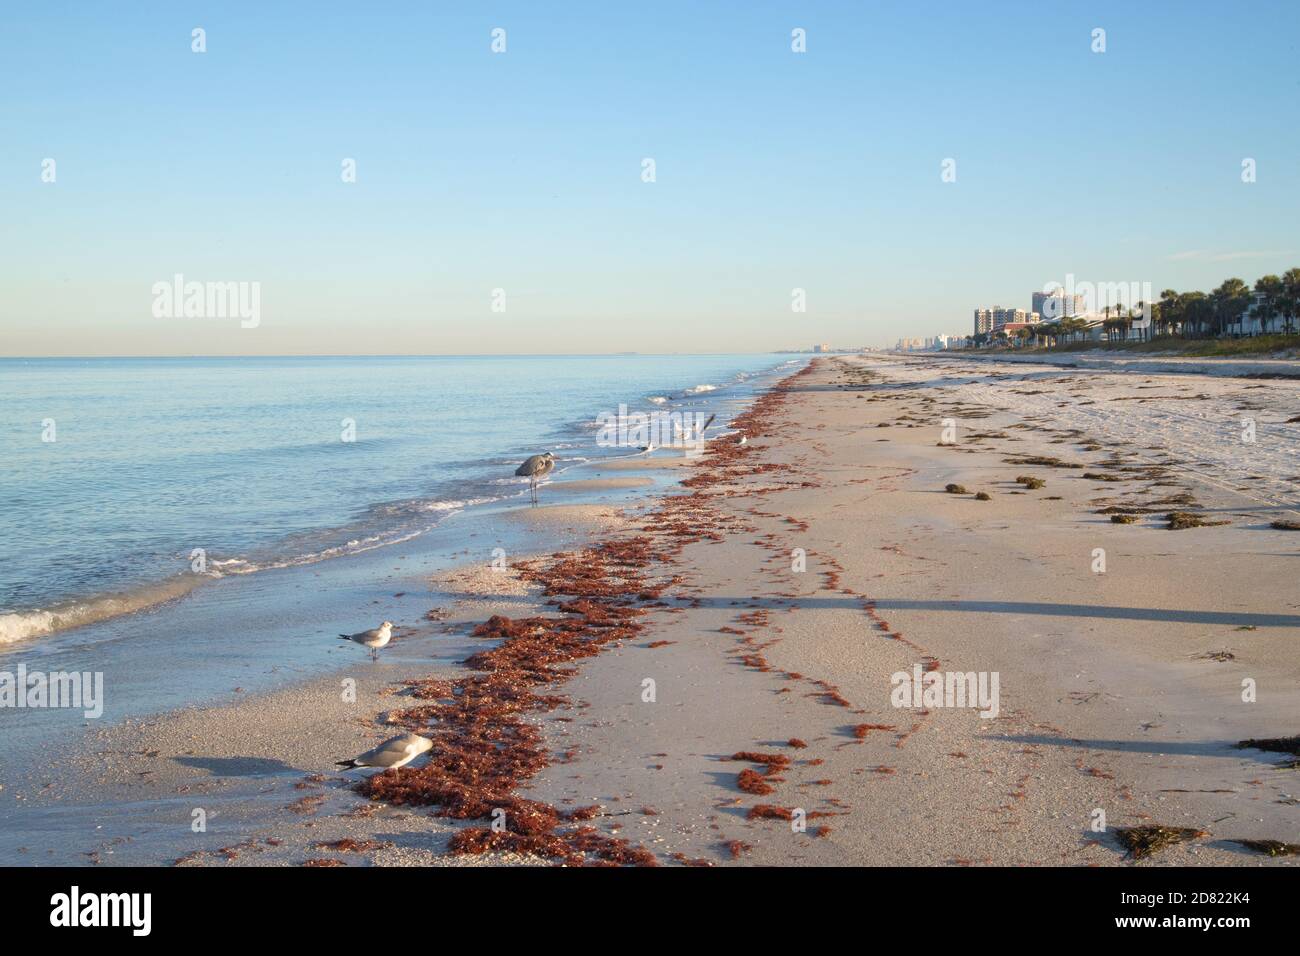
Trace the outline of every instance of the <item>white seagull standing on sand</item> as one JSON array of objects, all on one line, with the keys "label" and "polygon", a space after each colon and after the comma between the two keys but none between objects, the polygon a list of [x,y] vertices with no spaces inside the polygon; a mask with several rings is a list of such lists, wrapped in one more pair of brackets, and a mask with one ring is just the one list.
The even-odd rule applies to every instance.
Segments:
[{"label": "white seagull standing on sand", "polygon": [[394,737],[355,758],[336,762],[340,766],[349,769],[366,767],[371,768],[394,769],[404,766],[420,755],[430,750],[433,745],[432,741],[414,733],[406,733]]},{"label": "white seagull standing on sand", "polygon": [[388,644],[391,638],[393,624],[385,620],[378,628],[352,634],[339,634],[340,639],[347,639],[370,649],[372,660],[377,661],[378,657],[378,650]]}]

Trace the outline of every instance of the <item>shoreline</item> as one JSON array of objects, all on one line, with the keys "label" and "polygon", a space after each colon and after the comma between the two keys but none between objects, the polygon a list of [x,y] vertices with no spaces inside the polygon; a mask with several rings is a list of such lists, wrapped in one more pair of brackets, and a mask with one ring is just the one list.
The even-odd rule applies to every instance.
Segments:
[{"label": "shoreline", "polygon": [[[481,423],[486,438],[472,445],[452,443],[453,451],[445,462],[435,455],[431,474],[427,463],[403,459],[398,479],[376,481],[359,503],[351,497],[334,500],[330,511],[312,511],[310,521],[288,521],[277,534],[263,534],[257,510],[239,514],[244,523],[237,534],[221,534],[222,526],[189,527],[174,514],[175,528],[153,511],[135,515],[142,526],[163,528],[144,553],[119,552],[119,561],[99,563],[112,570],[72,578],[38,576],[42,563],[29,554],[33,572],[0,582],[10,598],[0,611],[0,657],[81,629],[156,610],[181,597],[223,581],[298,567],[311,568],[333,561],[401,547],[436,531],[447,519],[460,514],[510,510],[527,495],[527,482],[513,477],[516,452],[523,458],[520,429],[493,430]],[[619,396],[664,411],[691,408],[722,412],[739,401],[751,400],[755,387],[780,375],[783,367],[798,359],[773,354],[769,363],[754,368],[751,356],[735,355],[722,367],[698,368],[690,361],[673,367],[673,387],[638,379],[634,387],[649,387],[654,397]],[[609,401],[611,382],[596,377],[591,385],[597,394],[569,393],[548,413],[533,411],[524,419],[541,426],[541,433],[523,439],[546,441],[559,455],[552,481],[590,460],[627,460],[638,456],[635,449],[599,446],[584,401]],[[229,478],[253,479],[262,472],[258,455],[309,454],[368,444],[353,437],[283,448],[272,441],[243,460],[237,449]],[[107,506],[92,496],[61,505],[70,512]],[[100,546],[94,535],[75,543],[76,547]],[[438,445],[436,431],[423,433],[423,441]],[[89,449],[79,448],[69,454],[92,455]],[[98,459],[88,458],[77,462],[84,468]],[[399,364],[410,365],[418,359],[400,359]],[[204,422],[217,430],[226,423]],[[71,408],[62,417],[75,418]],[[371,439],[377,445],[392,439]]]},{"label": "shoreline", "polygon": [[[112,773],[93,759],[80,761],[78,774],[45,765],[50,746],[69,747],[83,756],[90,738],[143,733],[142,727],[168,740],[165,724],[205,716],[246,713],[245,704],[274,700],[304,702],[308,687],[320,690],[356,665],[333,663],[350,649],[328,639],[355,619],[357,609],[369,604],[379,609],[361,612],[403,621],[384,657],[392,657],[402,645],[427,647],[426,659],[448,665],[467,654],[427,639],[444,627],[429,606],[445,596],[428,583],[475,560],[470,554],[504,547],[513,557],[555,543],[577,543],[619,523],[622,510],[642,508],[686,460],[670,449],[648,456],[620,451],[609,458],[576,462],[544,485],[542,507],[525,507],[526,491],[511,505],[473,509],[449,517],[421,539],[306,566],[221,578],[181,600],[0,650],[48,672],[99,669],[99,644],[127,639],[139,627],[187,636],[183,644],[148,651],[156,659],[133,675],[109,673],[105,683],[116,690],[102,719],[85,721],[78,712],[48,709],[11,714],[0,783],[0,835],[0,856],[21,863],[22,830],[46,828],[53,853],[67,863],[78,863],[60,807],[79,807],[88,818],[112,820],[124,841],[134,822],[152,828],[154,820],[133,817],[131,788],[102,799],[87,782],[112,779]],[[191,619],[239,633],[250,625],[262,634],[262,650],[249,663],[210,667],[204,651],[193,641]],[[209,677],[189,678],[158,699],[150,674],[191,670],[183,654],[213,671]],[[751,391],[708,396],[724,422],[755,399]],[[232,756],[213,764],[212,777],[232,769],[236,785],[241,777],[240,762]],[[262,604],[286,621],[269,631],[256,618]],[[241,740],[243,719],[235,717],[229,736]],[[265,767],[282,771],[295,761],[277,758]],[[275,709],[278,724],[292,725],[284,706]],[[145,776],[167,776],[148,766],[132,771]],[[148,754],[159,749],[147,742],[134,749]],[[339,741],[324,731],[317,723],[312,734]],[[186,821],[176,819],[163,827],[179,829]],[[240,786],[227,787],[238,801]],[[196,787],[194,779],[178,787]]]},{"label": "shoreline", "polygon": [[[1294,839],[1295,809],[1268,755],[1233,748],[1240,739],[1286,736],[1297,705],[1295,662],[1285,656],[1300,620],[1284,603],[1286,563],[1270,559],[1286,539],[1255,524],[1262,506],[1165,464],[1163,475],[1137,462],[1142,442],[1100,443],[1051,419],[1052,388],[1039,405],[1002,372],[967,388],[898,360],[824,359],[757,399],[747,446],[715,443],[672,493],[576,548],[584,555],[604,541],[649,541],[635,561],[661,572],[637,600],[548,570],[551,555],[523,568],[559,599],[633,611],[639,629],[620,633],[555,685],[569,703],[547,702],[496,728],[531,728],[529,768],[456,825],[426,815],[448,795],[437,774],[419,765],[375,776],[369,788],[390,805],[359,801],[350,776],[313,780],[326,753],[275,774],[247,764],[249,789],[275,784],[264,826],[296,834],[227,854],[212,850],[190,862],[448,864],[604,861],[682,863],[1119,864],[1125,860],[1112,834],[1087,828],[1093,810],[1107,810],[1112,827],[1146,821],[1211,829],[1213,836],[1163,850],[1153,864],[1287,865],[1231,845],[1239,838]],[[492,616],[577,620],[583,640],[603,625],[591,605],[565,617],[525,587],[487,594],[492,578],[465,581],[465,606],[405,652],[411,669],[428,648],[469,650],[510,647],[511,627],[470,634]],[[990,721],[964,709],[890,707],[890,674],[937,668],[1001,673],[1002,711]],[[1232,519],[1231,526],[1167,532],[1146,516],[1126,528],[1094,514],[1105,500],[1140,514],[1138,499],[1188,494],[1203,513]],[[450,716],[455,682],[495,673],[452,667],[399,683],[428,691],[413,717],[374,711],[390,723]],[[501,835],[482,829],[483,808],[494,802],[513,810],[552,808]],[[1123,482],[1089,480],[1073,470],[1023,461],[1060,455],[1114,475],[1136,467]],[[268,750],[294,754],[295,728],[266,726]],[[227,727],[248,725],[258,702],[214,709]],[[319,801],[308,815],[283,810],[296,783]],[[1259,701],[1248,708],[1231,704],[1244,674],[1259,682]],[[1059,394],[1135,387],[1064,378]],[[1117,567],[1100,576],[1085,569],[1098,541]],[[1235,559],[1205,580],[1206,542]],[[319,849],[321,834],[375,845],[361,851]],[[950,481],[993,492],[985,503],[941,490]],[[939,444],[940,420],[961,421],[961,441]],[[1143,582],[1154,574],[1169,594],[1152,608]],[[1041,491],[1011,480],[1024,470],[1047,480]],[[534,664],[505,655],[515,679]],[[136,742],[146,754],[163,740],[147,733]],[[810,821],[803,832],[786,822],[797,809]],[[653,704],[640,697],[647,677],[657,683]],[[806,554],[806,571],[791,568],[796,547]],[[1142,577],[1123,574],[1126,561],[1144,569]],[[1284,383],[1278,401],[1296,398]]]}]

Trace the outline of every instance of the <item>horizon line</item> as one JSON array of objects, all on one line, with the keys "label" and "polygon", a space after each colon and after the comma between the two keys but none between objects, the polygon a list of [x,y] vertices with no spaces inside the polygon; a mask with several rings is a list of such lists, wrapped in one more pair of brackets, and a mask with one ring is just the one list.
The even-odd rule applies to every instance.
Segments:
[{"label": "horizon line", "polygon": [[[0,355],[0,360],[84,360],[107,359],[272,359],[295,358],[501,358],[669,356],[775,355],[822,354],[806,350],[760,350],[756,351],[655,352],[623,351],[582,353],[578,352],[488,353],[286,353],[264,354],[162,354],[46,355]],[[837,351],[860,351],[860,348],[850,348]]]}]

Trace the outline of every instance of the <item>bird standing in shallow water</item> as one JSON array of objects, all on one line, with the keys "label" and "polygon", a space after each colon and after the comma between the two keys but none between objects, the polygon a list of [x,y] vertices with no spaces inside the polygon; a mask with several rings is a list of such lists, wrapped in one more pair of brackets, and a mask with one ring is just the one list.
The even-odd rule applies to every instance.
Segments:
[{"label": "bird standing in shallow water", "polygon": [[515,476],[526,477],[530,478],[530,486],[532,503],[535,507],[538,503],[537,489],[539,480],[554,469],[555,459],[553,453],[549,452],[529,457],[515,471]]},{"label": "bird standing in shallow water", "polygon": [[390,642],[393,624],[386,620],[378,628],[353,634],[339,634],[340,639],[347,639],[370,649],[373,662],[378,660],[378,650]]}]

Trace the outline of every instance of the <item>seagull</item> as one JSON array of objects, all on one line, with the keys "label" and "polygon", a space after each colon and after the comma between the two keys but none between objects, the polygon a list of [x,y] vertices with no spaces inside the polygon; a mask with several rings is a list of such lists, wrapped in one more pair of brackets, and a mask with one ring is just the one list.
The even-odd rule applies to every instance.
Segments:
[{"label": "seagull", "polygon": [[406,733],[391,738],[378,746],[352,759],[336,762],[338,766],[348,769],[367,767],[373,768],[394,769],[404,766],[433,747],[432,741],[422,736],[412,733]]},{"label": "seagull", "polygon": [[529,478],[533,505],[537,505],[537,488],[539,479],[550,473],[554,469],[555,459],[553,453],[548,452],[532,456],[525,460],[515,471],[516,476]]},{"label": "seagull", "polygon": [[347,639],[370,649],[372,660],[377,662],[378,656],[378,650],[388,644],[391,638],[393,623],[385,620],[378,628],[352,634],[339,634],[340,639]]}]

